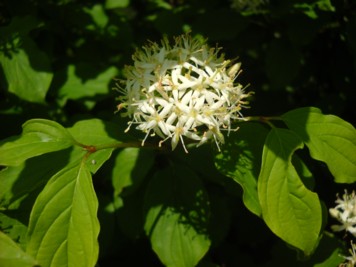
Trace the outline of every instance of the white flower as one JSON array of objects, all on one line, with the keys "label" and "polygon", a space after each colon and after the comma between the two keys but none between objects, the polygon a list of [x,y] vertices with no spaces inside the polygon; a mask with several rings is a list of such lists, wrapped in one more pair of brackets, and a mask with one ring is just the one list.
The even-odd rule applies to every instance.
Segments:
[{"label": "white flower", "polygon": [[171,146],[174,150],[180,141],[186,153],[185,138],[191,139],[199,145],[214,139],[219,149],[219,143],[224,143],[224,137],[220,130],[231,131],[232,121],[244,120],[240,111],[248,103],[243,100],[251,94],[245,93],[242,85],[234,82],[240,72],[240,63],[233,64],[231,60],[225,60],[223,55],[219,55],[220,48],[209,48],[204,41],[193,39],[187,34],[174,38],[174,44],[170,44],[167,38],[162,39],[161,45],[152,43],[135,52],[133,56],[134,64],[130,66],[126,66],[124,72],[126,79],[124,85],[120,90],[123,94],[122,102],[119,106],[127,109],[126,115],[131,118],[127,132],[133,124],[136,128],[146,133],[142,145],[150,135],[157,135],[162,138],[160,145],[166,140],[171,139]]},{"label": "white flower", "polygon": [[337,204],[335,208],[333,208],[329,209],[330,215],[338,220],[341,224],[342,225],[332,225],[331,228],[334,231],[340,231],[344,230],[347,231],[356,237],[356,198],[355,191],[354,191],[350,194],[349,195],[345,189],[345,193],[342,198],[342,199],[338,196],[337,195],[337,200],[335,201]]}]

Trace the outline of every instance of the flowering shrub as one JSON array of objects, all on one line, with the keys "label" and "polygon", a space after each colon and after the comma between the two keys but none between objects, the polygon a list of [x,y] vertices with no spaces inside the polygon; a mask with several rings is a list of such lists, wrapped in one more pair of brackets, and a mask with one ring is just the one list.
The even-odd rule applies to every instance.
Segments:
[{"label": "flowering shrub", "polygon": [[[175,266],[180,267],[203,266],[351,266],[355,264],[355,196],[356,168],[355,93],[355,39],[356,15],[351,1],[314,0],[310,1],[223,1],[149,0],[144,2],[127,0],[83,1],[18,1],[0,2],[0,116],[1,120],[0,163],[0,267],[59,266]],[[241,76],[241,65],[246,70]]]}]

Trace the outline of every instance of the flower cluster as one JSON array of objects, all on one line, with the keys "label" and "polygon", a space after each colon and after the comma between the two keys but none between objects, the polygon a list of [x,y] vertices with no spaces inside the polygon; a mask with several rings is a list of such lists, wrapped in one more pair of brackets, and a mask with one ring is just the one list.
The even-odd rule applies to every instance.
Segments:
[{"label": "flower cluster", "polygon": [[343,257],[347,262],[340,265],[340,267],[354,267],[356,264],[356,244],[354,244],[351,240],[351,249],[350,247],[349,251],[351,255],[352,256],[343,256]]},{"label": "flower cluster", "polygon": [[354,191],[350,194],[349,195],[345,189],[345,193],[342,198],[342,199],[338,196],[337,195],[337,200],[335,201],[337,204],[335,208],[331,208],[329,211],[331,216],[337,219],[341,224],[342,225],[332,225],[331,227],[333,231],[340,231],[344,230],[347,231],[356,237],[356,198],[355,191]]},{"label": "flower cluster", "polygon": [[[341,199],[337,194],[336,207],[329,209],[330,215],[338,220],[342,225],[332,225],[331,228],[334,231],[342,231],[344,230],[350,233],[356,238],[356,195],[354,190],[350,195],[346,190]],[[341,267],[351,267],[356,265],[356,245],[351,240],[351,247],[349,250],[351,256],[345,256],[341,255],[346,261],[345,263],[338,265]]]},{"label": "flower cluster", "polygon": [[124,73],[126,77],[125,84],[120,89],[123,95],[119,109],[126,108],[126,113],[131,119],[127,132],[133,124],[146,134],[142,142],[142,146],[149,135],[157,135],[162,138],[160,145],[166,140],[171,139],[172,151],[181,142],[185,151],[187,152],[184,142],[185,138],[193,140],[198,146],[206,142],[210,139],[214,139],[219,149],[219,143],[224,143],[224,137],[220,130],[231,131],[233,120],[244,120],[240,111],[247,103],[244,99],[250,95],[244,93],[242,85],[234,82],[240,72],[240,64],[224,59],[224,55],[219,54],[220,48],[209,48],[204,41],[192,38],[188,35],[183,35],[175,38],[172,45],[166,37],[162,40],[160,45],[156,43],[152,43],[135,52],[133,56],[134,65],[125,67]]}]

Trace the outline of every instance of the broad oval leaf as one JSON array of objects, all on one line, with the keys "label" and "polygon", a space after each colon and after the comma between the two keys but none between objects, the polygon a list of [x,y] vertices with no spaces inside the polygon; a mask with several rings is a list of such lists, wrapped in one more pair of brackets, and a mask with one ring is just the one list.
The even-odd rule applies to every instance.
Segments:
[{"label": "broad oval leaf", "polygon": [[23,133],[18,139],[10,138],[3,141],[0,147],[0,165],[11,166],[18,165],[20,164],[29,158],[41,155],[47,153],[60,150],[67,148],[75,143],[74,139],[64,127],[54,121],[43,119],[33,119],[23,123]]},{"label": "broad oval leaf", "polygon": [[294,151],[303,147],[303,143],[299,137],[291,131],[287,129],[280,129],[276,128],[271,130],[267,137],[263,151],[262,164],[261,170],[258,181],[258,194],[262,210],[262,217],[270,229],[278,236],[286,242],[303,251],[308,255],[312,253],[317,244],[322,223],[322,209],[317,194],[310,191],[305,187],[291,162]]},{"label": "broad oval leaf", "polygon": [[13,240],[2,232],[0,230],[0,266],[5,267],[31,267],[38,266],[36,261],[28,254],[23,251]]},{"label": "broad oval leaf", "polygon": [[351,124],[334,115],[323,115],[320,110],[312,107],[293,110],[282,115],[282,118],[289,128],[299,136],[308,147],[311,155],[314,159],[322,161],[326,163],[336,182],[341,183],[351,183],[356,182],[356,130]]},{"label": "broad oval leaf", "polygon": [[261,216],[261,209],[258,198],[257,189],[257,180],[259,172],[263,145],[268,132],[266,128],[259,124],[255,123],[243,123],[238,132],[232,132],[226,140],[225,144],[221,148],[221,153],[217,154],[215,158],[215,164],[218,170],[225,175],[232,178],[235,181],[240,184],[243,189],[243,201],[245,205],[250,211],[258,216]]},{"label": "broad oval leaf", "polygon": [[82,162],[79,164],[74,164],[62,170],[52,177],[38,197],[34,205],[30,218],[28,236],[27,252],[31,255],[44,267],[50,266],[55,267],[65,266],[74,267],[86,267],[95,266],[98,256],[98,244],[97,240],[99,232],[99,223],[97,218],[98,202],[94,190],[90,173],[85,164]]},{"label": "broad oval leaf", "polygon": [[210,241],[207,234],[209,223],[209,208],[207,194],[199,178],[192,172],[188,169],[175,165],[157,173],[149,185],[146,194],[145,206],[146,214],[144,229],[150,239],[153,249],[165,266],[175,267],[196,266],[208,250],[210,245]]}]

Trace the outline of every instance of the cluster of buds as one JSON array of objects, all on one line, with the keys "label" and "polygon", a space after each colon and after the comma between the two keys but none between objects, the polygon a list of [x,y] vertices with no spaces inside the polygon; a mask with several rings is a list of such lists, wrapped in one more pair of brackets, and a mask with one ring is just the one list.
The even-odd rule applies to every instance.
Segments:
[{"label": "cluster of buds", "polygon": [[152,43],[135,52],[133,56],[134,65],[124,67],[124,73],[126,80],[120,90],[123,95],[119,109],[123,108],[127,110],[126,115],[132,118],[126,131],[133,125],[146,134],[141,144],[143,145],[148,136],[158,135],[161,139],[159,145],[171,138],[172,151],[181,142],[185,151],[187,151],[184,141],[187,137],[199,146],[211,139],[215,140],[219,150],[219,144],[224,142],[224,137],[220,130],[232,131],[232,120],[244,120],[240,110],[248,103],[244,100],[250,95],[244,92],[243,86],[235,81],[241,71],[240,64],[224,59],[224,55],[220,54],[220,48],[209,48],[205,41],[194,39],[187,35],[183,35],[175,38],[172,45],[167,38],[162,39],[161,44]]}]

